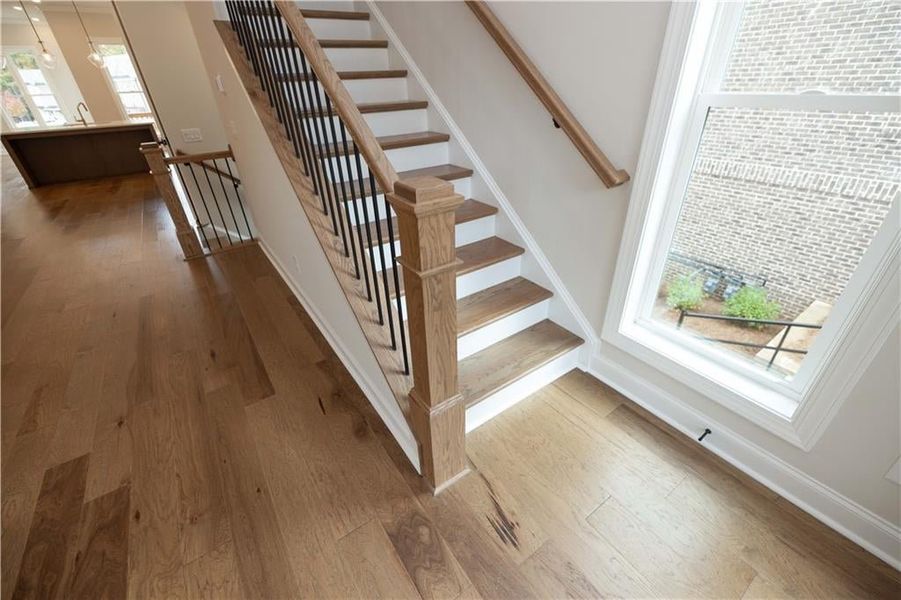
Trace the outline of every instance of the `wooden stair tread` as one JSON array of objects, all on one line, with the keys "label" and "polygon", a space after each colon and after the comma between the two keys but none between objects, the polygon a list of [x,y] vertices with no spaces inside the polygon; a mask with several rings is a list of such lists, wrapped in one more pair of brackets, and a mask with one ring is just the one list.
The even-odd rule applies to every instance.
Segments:
[{"label": "wooden stair tread", "polygon": [[330,19],[353,20],[370,20],[370,15],[368,12],[360,11],[347,11],[335,10],[313,9],[301,9],[302,15],[308,19]]},{"label": "wooden stair tread", "polygon": [[[377,137],[377,140],[383,150],[389,150],[445,142],[449,140],[450,136],[444,133],[428,131]],[[326,156],[345,155],[343,143],[330,145],[325,152]]]},{"label": "wooden stair tread", "polygon": [[[419,100],[401,100],[403,101],[358,103],[357,108],[363,114],[422,109],[427,108],[429,101]],[[310,116],[317,116],[325,114],[335,115],[336,111],[333,106],[331,111],[324,109],[322,110],[306,111],[301,114],[305,117]]]},{"label": "wooden stair tread", "polygon": [[[388,48],[388,40],[354,39],[317,39],[321,48]],[[278,39],[276,40],[263,40],[262,45],[269,47],[298,47],[293,39],[288,40]]]},{"label": "wooden stair tread", "polygon": [[[370,15],[368,12],[360,11],[350,11],[315,9],[307,9],[301,8],[301,13],[305,18],[322,19],[365,20],[370,20]],[[239,8],[243,14],[256,16],[265,15],[275,15],[280,17],[281,13],[273,7],[267,6],[260,7],[256,6],[249,6],[242,4],[238,4]]]},{"label": "wooden stair tread", "polygon": [[321,48],[388,48],[388,40],[354,39],[318,39]]},{"label": "wooden stair tread", "polygon": [[[445,164],[399,172],[398,176],[401,180],[415,177],[430,176],[449,181],[465,178],[471,176],[473,172],[471,169],[451,164]],[[359,198],[363,195],[369,196],[371,192],[370,187],[370,182],[367,177],[363,182],[362,189],[359,180],[352,180],[353,198]],[[377,182],[377,193],[381,193],[381,188]]]},{"label": "wooden stair tread", "polygon": [[457,300],[457,328],[459,336],[465,335],[553,296],[551,291],[525,278],[519,276]]},{"label": "wooden stair tread", "polygon": [[[458,277],[520,255],[524,253],[524,249],[498,237],[491,237],[456,248],[456,252],[459,262],[456,273]],[[387,273],[389,281],[393,281],[393,269],[388,268]],[[402,294],[404,290],[403,277],[399,277],[400,290]],[[392,282],[391,289],[391,297],[395,296]]]},{"label": "wooden stair tread", "polygon": [[544,320],[464,359],[458,363],[458,374],[461,393],[465,400],[467,407],[471,407],[496,392],[511,384],[583,343],[581,338],[549,320]]},{"label": "wooden stair tread", "polygon": [[[455,223],[457,225],[493,215],[497,213],[497,208],[473,199],[466,199],[460,207],[458,207],[455,213]],[[389,232],[387,219],[381,219],[377,225],[378,229],[370,228],[370,234],[372,237],[372,246],[378,245],[379,234],[384,243],[389,240]],[[393,240],[399,239],[399,232],[396,217],[392,217],[392,224]],[[366,231],[364,228],[363,233],[364,241],[368,241]]]},{"label": "wooden stair tread", "polygon": [[[381,70],[337,71],[339,79],[346,80],[384,79],[395,78],[406,78],[409,72],[404,69],[384,69]],[[305,81],[311,77],[305,74],[290,73],[292,74],[277,74],[277,78],[282,81]]]}]

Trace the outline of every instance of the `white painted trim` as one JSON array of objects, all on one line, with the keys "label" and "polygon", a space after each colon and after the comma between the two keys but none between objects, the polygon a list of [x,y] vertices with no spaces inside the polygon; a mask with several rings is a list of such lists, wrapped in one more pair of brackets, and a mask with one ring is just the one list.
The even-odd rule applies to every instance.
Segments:
[{"label": "white painted trim", "polygon": [[462,360],[484,349],[532,326],[548,318],[550,298],[524,308],[457,338],[457,354],[458,360]]},{"label": "white painted trim", "polygon": [[418,445],[416,440],[397,406],[394,397],[386,398],[376,392],[377,388],[370,380],[354,358],[317,309],[307,298],[302,287],[289,273],[262,239],[259,239],[259,246],[324,336],[336,354],[388,428],[416,471],[420,472]]},{"label": "white painted trim", "polygon": [[790,381],[768,376],[747,361],[671,331],[650,320],[647,314],[657,290],[647,281],[659,281],[665,253],[668,247],[679,203],[667,201],[684,188],[694,155],[692,141],[698,138],[706,109],[698,95],[717,60],[706,48],[720,28],[715,25],[730,16],[725,5],[702,3],[677,3],[672,6],[616,268],[601,339],[687,385],[771,433],[806,451],[812,448],[899,318],[897,270],[901,233],[896,224],[901,219],[897,200],[848,284],[798,374]]},{"label": "white painted trim", "polygon": [[693,408],[673,395],[639,377],[623,365],[605,356],[596,355],[592,357],[590,372],[598,378],[684,434],[696,439],[706,426],[714,432],[705,439],[704,446],[714,453],[814,517],[897,569],[901,569],[901,527],[890,522],[825,485]]},{"label": "white painted trim", "polygon": [[592,349],[599,343],[599,336],[592,326],[535,240],[490,172],[425,77],[420,69],[374,1],[366,0],[366,4],[370,12],[376,19],[387,37],[391,46],[396,50],[406,65],[407,70],[417,81],[442,120],[448,128],[452,137],[459,145],[486,186],[497,202],[498,206],[520,237],[530,257],[533,258],[548,280],[556,298],[562,302],[578,327],[580,335]]},{"label": "white painted trim", "polygon": [[578,366],[580,355],[580,348],[574,348],[521,378],[467,409],[465,429],[467,434],[493,418]]}]

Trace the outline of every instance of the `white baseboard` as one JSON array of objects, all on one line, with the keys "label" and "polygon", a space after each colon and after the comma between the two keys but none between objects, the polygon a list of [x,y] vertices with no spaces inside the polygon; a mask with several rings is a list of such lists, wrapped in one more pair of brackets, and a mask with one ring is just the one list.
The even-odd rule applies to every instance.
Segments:
[{"label": "white baseboard", "polygon": [[624,366],[607,357],[594,354],[591,359],[590,372],[604,382],[686,435],[696,438],[708,426],[714,433],[707,437],[703,446],[814,517],[897,569],[901,570],[901,528],[870,511],[697,411],[675,396],[637,376]]},{"label": "white baseboard", "polygon": [[373,0],[366,0],[368,10],[375,18],[389,39],[391,45],[403,59],[409,72],[418,82],[428,99],[448,128],[452,137],[459,145],[486,186],[497,202],[500,210],[509,220],[530,255],[547,278],[554,294],[566,307],[579,334],[594,351],[599,342],[599,336],[590,323],[537,243],[488,169],[427,80],[424,75],[383,14]]},{"label": "white baseboard", "polygon": [[377,392],[377,387],[371,381],[317,309],[308,299],[299,283],[292,277],[262,239],[259,239],[259,246],[324,336],[336,354],[388,428],[416,471],[420,472],[418,444],[396,404],[394,397],[386,398]]}]

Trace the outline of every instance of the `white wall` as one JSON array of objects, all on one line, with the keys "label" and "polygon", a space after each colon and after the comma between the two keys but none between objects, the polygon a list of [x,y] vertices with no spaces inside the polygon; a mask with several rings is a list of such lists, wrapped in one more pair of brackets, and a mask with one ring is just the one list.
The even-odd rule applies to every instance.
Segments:
[{"label": "white wall", "polygon": [[[186,153],[198,153],[225,149],[228,143],[216,101],[209,83],[200,49],[194,35],[184,2],[170,1],[136,0],[116,3],[120,19],[164,130],[173,149],[179,149]],[[181,129],[200,128],[203,141],[187,143],[182,139]]]},{"label": "white wall", "polygon": [[289,283],[295,290],[332,345],[414,464],[418,464],[416,444],[403,416],[309,223],[243,87],[232,66],[213,23],[213,8],[211,2],[191,1],[185,4],[207,72],[206,80],[211,90],[215,85],[215,77],[220,76],[225,92],[215,94],[228,141],[232,146],[240,169],[247,202],[262,243]]},{"label": "white wall", "polygon": [[[604,317],[632,184],[607,191],[562,132],[553,128],[546,112],[465,4],[452,2],[376,2],[378,6],[541,247],[598,334]],[[698,417],[697,423],[670,410],[651,392],[638,399],[691,432],[708,417],[736,435],[731,441],[714,435],[706,443],[738,463],[745,459],[734,448],[760,448],[765,455],[766,467],[755,467],[758,475],[787,491],[790,485],[775,479],[789,473],[807,498],[797,498],[825,514],[833,504],[846,517],[826,515],[836,525],[851,530],[854,514],[875,522],[885,519],[888,532],[901,523],[901,497],[898,486],[883,477],[901,453],[901,382],[899,378],[899,336],[897,332],[886,343],[815,447],[808,453],[794,447],[610,345],[602,345],[595,361],[624,381],[641,382],[680,400]],[[491,2],[495,12],[614,164],[634,174],[668,14],[668,4],[619,2]],[[824,486],[826,499],[817,507],[811,498],[818,482]]]}]

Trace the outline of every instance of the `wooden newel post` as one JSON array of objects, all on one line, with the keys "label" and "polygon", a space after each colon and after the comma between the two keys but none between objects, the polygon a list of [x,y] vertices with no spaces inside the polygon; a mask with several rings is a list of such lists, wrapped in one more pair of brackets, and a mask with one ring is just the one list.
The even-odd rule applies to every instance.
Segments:
[{"label": "wooden newel post", "polygon": [[401,257],[397,260],[403,267],[403,272],[414,385],[410,393],[411,423],[419,444],[420,466],[423,474],[437,493],[466,472],[465,435],[465,403],[458,390],[457,359],[456,288],[455,211],[465,199],[454,193],[452,184],[433,177],[421,177],[396,182],[393,193],[388,198],[397,215],[401,246]]},{"label": "wooden newel post", "polygon": [[144,155],[159,191],[162,196],[175,226],[177,237],[186,259],[203,256],[203,251],[198,239],[186,216],[180,199],[171,179],[169,168],[164,159],[162,147],[157,142],[145,142],[140,145],[140,150]]}]

